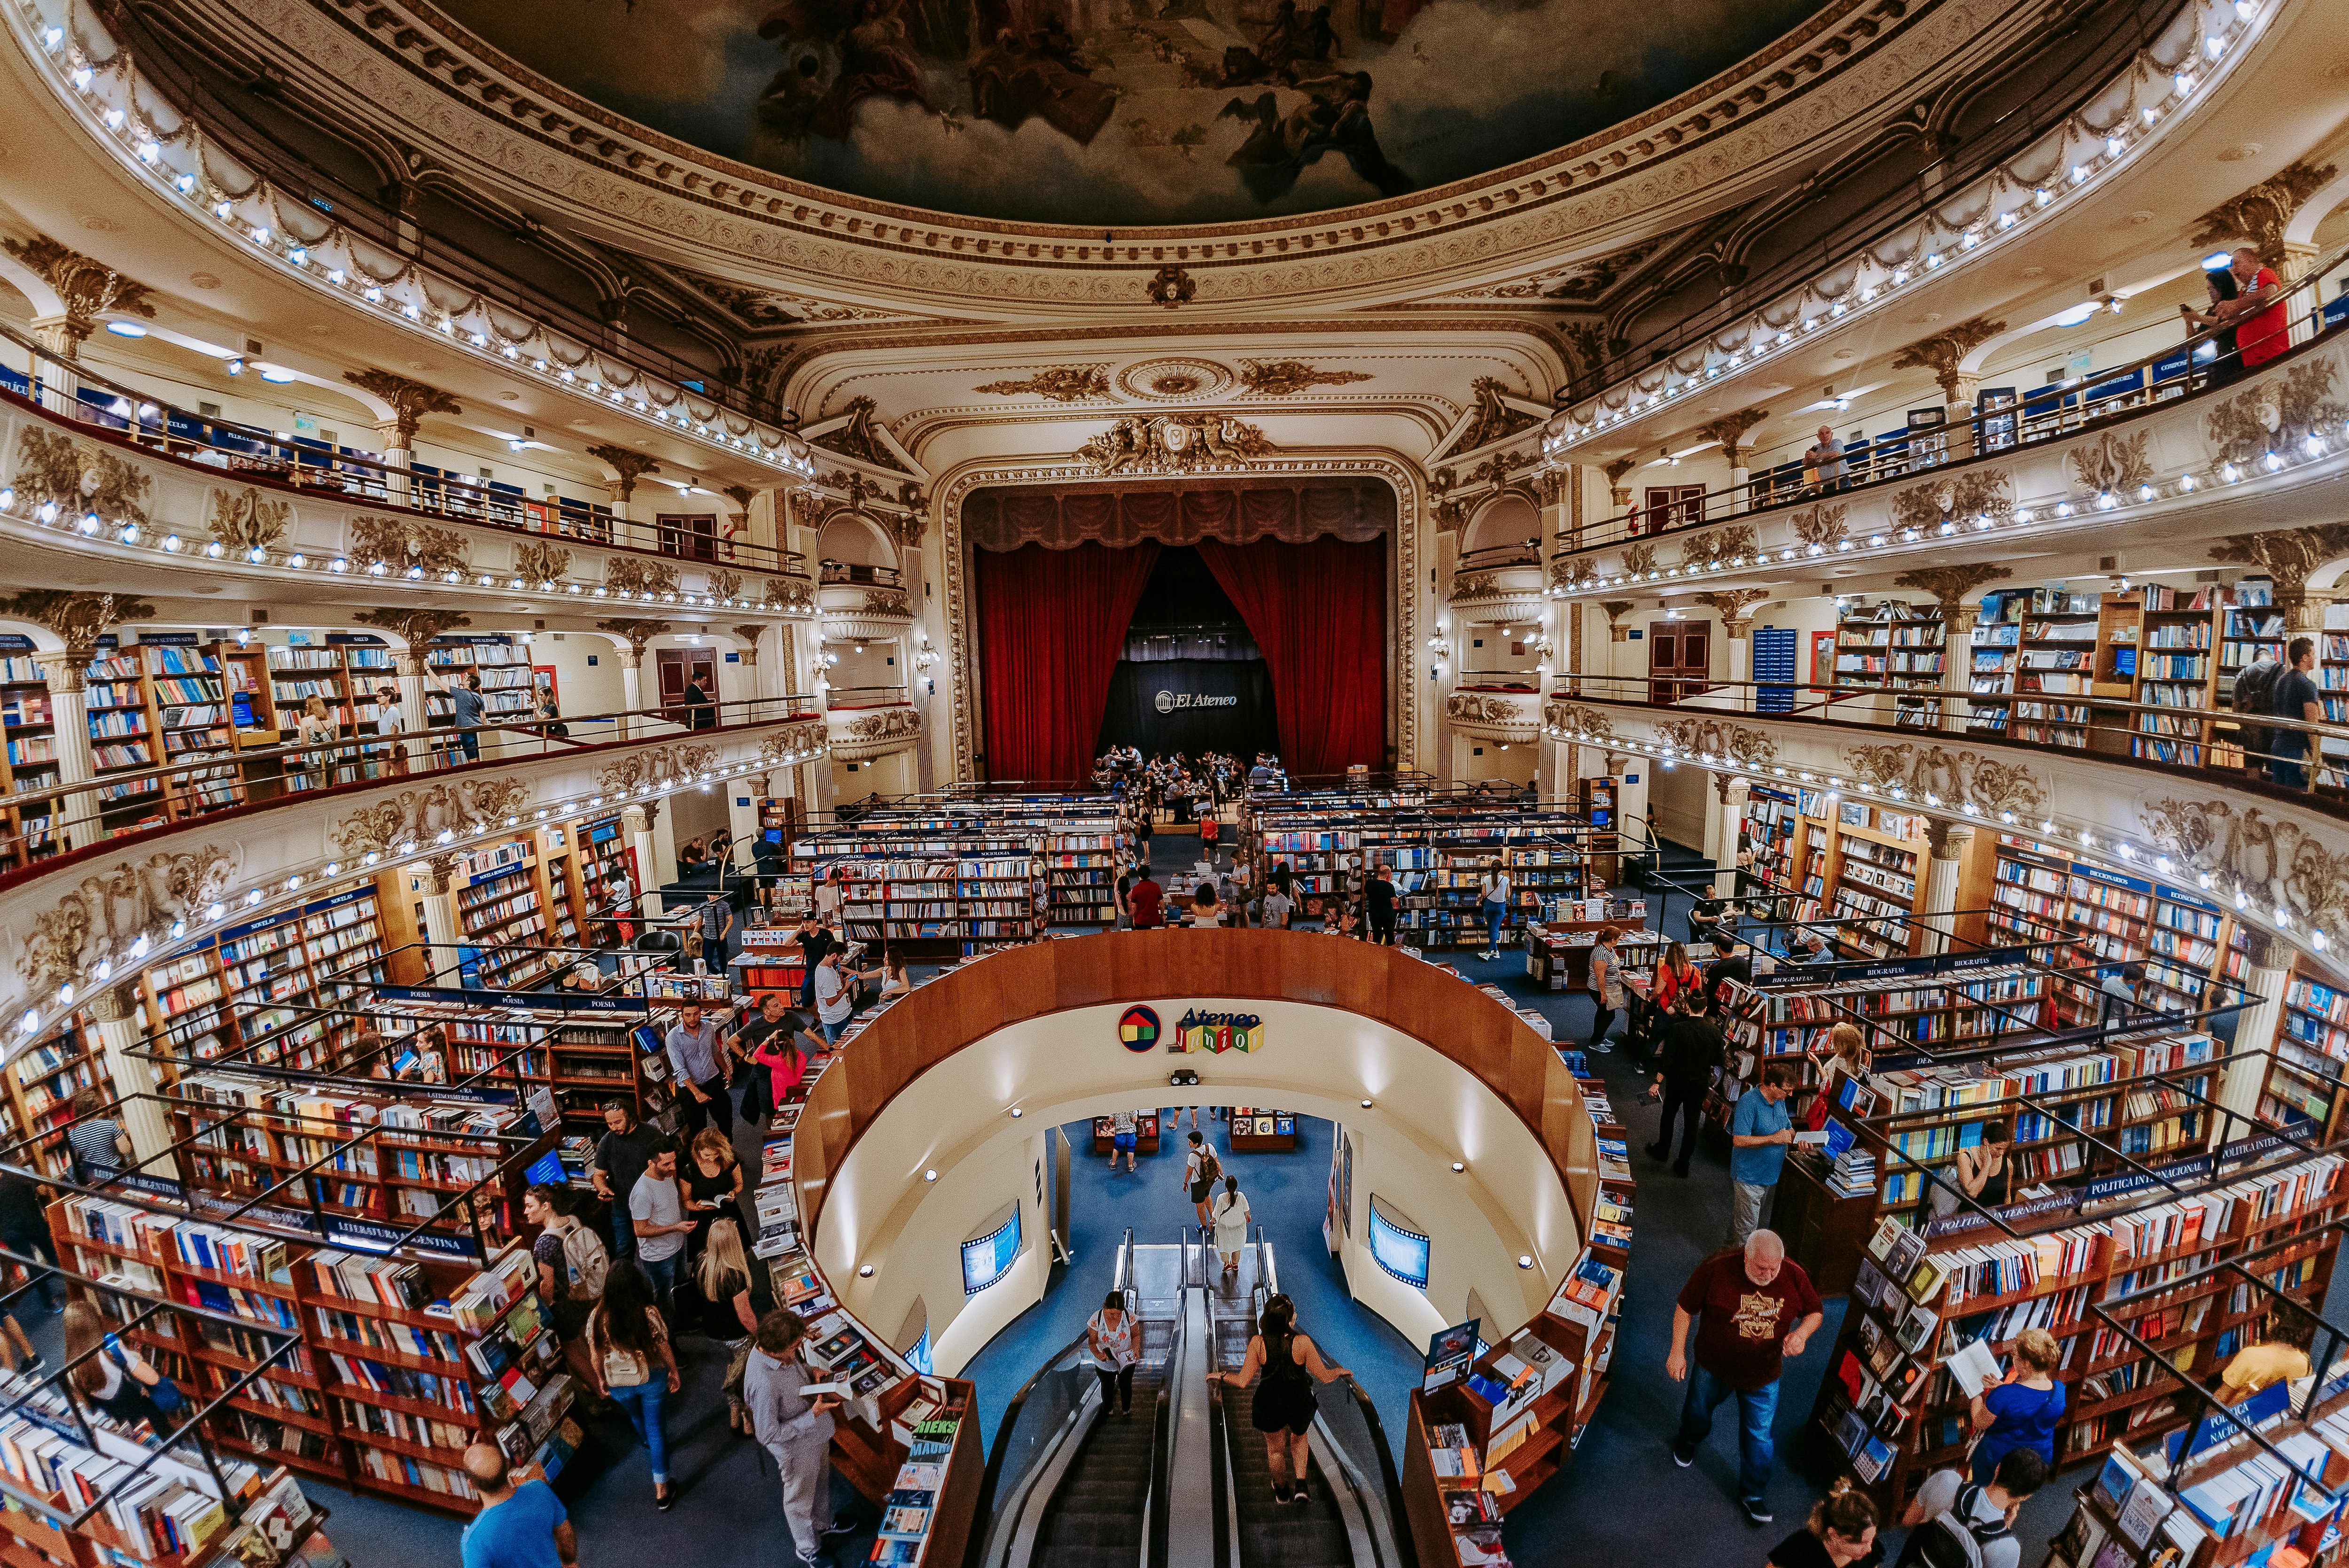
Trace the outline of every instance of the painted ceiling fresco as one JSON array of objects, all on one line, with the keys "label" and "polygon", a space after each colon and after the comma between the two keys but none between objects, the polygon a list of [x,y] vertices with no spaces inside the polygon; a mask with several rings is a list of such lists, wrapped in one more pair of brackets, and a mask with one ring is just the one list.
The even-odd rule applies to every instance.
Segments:
[{"label": "painted ceiling fresco", "polygon": [[1650,0],[1628,7],[1578,0],[440,0],[450,16],[524,64],[612,109],[679,139],[835,191],[978,218],[1106,226],[1225,222],[1342,207],[1469,177],[1562,145],[1639,113],[1734,64],[1817,11],[1825,0]]}]

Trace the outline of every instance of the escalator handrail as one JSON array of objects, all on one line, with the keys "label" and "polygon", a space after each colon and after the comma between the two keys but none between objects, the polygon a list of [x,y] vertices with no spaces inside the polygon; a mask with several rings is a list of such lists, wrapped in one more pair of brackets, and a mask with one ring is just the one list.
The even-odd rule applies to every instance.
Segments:
[{"label": "escalator handrail", "polygon": [[1162,1385],[1153,1401],[1153,1435],[1149,1491],[1146,1497],[1143,1539],[1143,1568],[1165,1568],[1171,1511],[1167,1503],[1167,1470],[1172,1408],[1167,1388]]},{"label": "escalator handrail", "polygon": [[1217,1568],[1241,1568],[1242,1563],[1237,1521],[1238,1508],[1237,1484],[1230,1451],[1232,1437],[1220,1380],[1207,1385],[1216,1487],[1216,1537]]},{"label": "escalator handrail", "polygon": [[[1393,1510],[1394,1499],[1381,1488],[1376,1491],[1334,1431],[1318,1404],[1312,1427],[1323,1453],[1325,1475],[1334,1492],[1341,1482],[1362,1516],[1373,1563],[1362,1563],[1358,1553],[1356,1568],[1401,1568]],[[1358,1384],[1350,1375],[1344,1380],[1350,1393],[1367,1406]],[[1384,1458],[1383,1439],[1374,1421],[1371,1426],[1377,1450]]]},{"label": "escalator handrail", "polygon": [[[993,1544],[992,1534],[997,1511],[995,1501],[1009,1442],[1028,1399],[1043,1376],[1061,1367],[1064,1359],[1082,1350],[1087,1336],[1081,1333],[1045,1360],[1008,1404],[998,1426],[995,1439],[983,1474],[978,1503],[971,1526],[966,1562],[975,1567],[985,1563]],[[1025,1495],[1030,1474],[1042,1463],[1020,1476],[1020,1494]]]},{"label": "escalator handrail", "polygon": [[[1388,1516],[1392,1521],[1406,1518],[1398,1467],[1390,1443],[1375,1405],[1358,1380],[1349,1377],[1349,1389],[1369,1428],[1380,1466],[1381,1488],[1388,1501]],[[1408,1528],[1394,1532],[1401,1568],[1418,1568],[1415,1540]]]}]

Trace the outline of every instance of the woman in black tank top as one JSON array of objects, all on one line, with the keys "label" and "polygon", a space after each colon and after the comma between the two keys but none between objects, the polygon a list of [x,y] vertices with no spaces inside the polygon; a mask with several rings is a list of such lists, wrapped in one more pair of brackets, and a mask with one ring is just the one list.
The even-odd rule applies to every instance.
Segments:
[{"label": "woman in black tank top", "polygon": [[1283,1294],[1268,1299],[1243,1367],[1236,1373],[1209,1372],[1209,1380],[1244,1387],[1261,1372],[1250,1418],[1253,1425],[1265,1437],[1274,1497],[1283,1502],[1307,1501],[1308,1432],[1318,1408],[1312,1384],[1350,1376],[1348,1368],[1326,1365],[1310,1338],[1295,1328],[1293,1303]]}]

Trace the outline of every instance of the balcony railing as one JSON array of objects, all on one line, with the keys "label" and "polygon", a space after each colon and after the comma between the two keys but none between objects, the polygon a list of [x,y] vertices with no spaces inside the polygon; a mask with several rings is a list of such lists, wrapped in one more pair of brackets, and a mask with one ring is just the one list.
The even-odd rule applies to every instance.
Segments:
[{"label": "balcony railing", "polygon": [[683,727],[663,707],[563,717],[554,720],[485,724],[469,732],[444,726],[388,736],[365,736],[309,744],[265,744],[180,755],[168,763],[105,771],[86,780],[10,793],[0,800],[0,887],[44,872],[51,859],[101,844],[122,845],[202,817],[313,800],[324,794],[357,791],[402,779],[452,776],[592,748],[745,726],[821,719],[822,708],[814,696],[793,695],[709,704],[706,726]]},{"label": "balcony railing", "polygon": [[903,587],[903,574],[897,568],[825,559],[820,562],[820,584],[827,586],[838,584],[892,588]]},{"label": "balcony railing", "polygon": [[[235,475],[240,480],[410,511],[513,533],[568,536],[605,548],[716,564],[717,549],[688,550],[686,534],[670,530],[667,549],[653,550],[628,539],[632,527],[650,540],[654,524],[616,518],[608,504],[562,497],[533,499],[520,489],[423,465],[398,468],[372,456],[186,409],[78,363],[68,362],[35,341],[2,325],[0,338],[26,356],[27,373],[0,367],[0,393],[22,397],[48,417],[78,422],[155,454]],[[804,555],[735,539],[723,546],[724,564],[792,577],[807,576]]]},{"label": "balcony railing", "polygon": [[911,706],[909,687],[904,685],[895,686],[832,686],[827,693],[826,707],[833,712],[848,709]]},{"label": "balcony railing", "polygon": [[[2213,331],[2201,331],[2169,349],[2058,385],[2004,393],[1979,393],[1971,418],[1951,425],[1916,425],[1842,447],[1840,475],[1822,478],[1794,442],[1760,457],[1744,482],[1685,497],[1651,513],[1636,505],[1556,537],[1561,552],[1582,552],[1721,525],[1767,509],[1841,498],[1852,492],[1891,484],[1967,459],[2075,437],[2131,413],[2189,397],[2224,390],[2242,376],[2245,347],[2271,350],[2261,360],[2275,358],[2273,335],[2221,354]],[[2285,313],[2282,336],[2287,351],[2316,342],[2349,325],[2349,288],[2327,304],[2319,297],[2322,281],[2349,260],[2344,250],[2284,290],[2277,304]],[[2236,327],[2240,337],[2251,335],[2249,320]]]}]

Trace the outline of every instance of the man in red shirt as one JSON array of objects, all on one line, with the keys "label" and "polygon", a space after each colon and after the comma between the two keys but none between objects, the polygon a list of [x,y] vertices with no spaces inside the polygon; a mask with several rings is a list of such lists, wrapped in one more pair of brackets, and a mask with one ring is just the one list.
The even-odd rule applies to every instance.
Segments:
[{"label": "man in red shirt", "polygon": [[1135,930],[1155,928],[1162,923],[1163,890],[1144,864],[1140,877],[1128,891],[1128,903],[1132,913],[1132,923]]},{"label": "man in red shirt", "polygon": [[[1823,1303],[1802,1267],[1785,1259],[1783,1241],[1771,1230],[1755,1230],[1741,1250],[1717,1253],[1698,1264],[1676,1301],[1667,1375],[1689,1385],[1679,1428],[1671,1446],[1675,1464],[1687,1469],[1710,1432],[1713,1411],[1734,1394],[1740,1412],[1740,1503],[1750,1522],[1758,1528],[1774,1518],[1765,1495],[1775,1461],[1774,1423],[1784,1357],[1800,1355],[1823,1319]],[[1693,1370],[1689,1365],[1688,1336],[1692,1319],[1698,1322]]]},{"label": "man in red shirt", "polygon": [[2289,312],[2282,300],[2283,290],[2276,273],[2262,264],[2256,248],[2241,247],[2232,253],[2230,267],[2240,291],[2236,301],[2227,302],[2224,311],[2241,320],[2236,335],[2242,366],[2247,371],[2282,354],[2290,346]]}]

